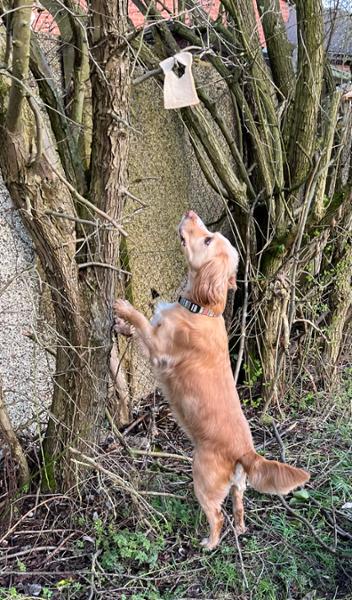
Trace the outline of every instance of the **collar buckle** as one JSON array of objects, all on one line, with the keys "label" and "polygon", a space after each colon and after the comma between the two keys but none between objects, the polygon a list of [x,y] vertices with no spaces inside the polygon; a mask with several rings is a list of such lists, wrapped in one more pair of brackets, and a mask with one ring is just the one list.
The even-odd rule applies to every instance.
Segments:
[{"label": "collar buckle", "polygon": [[221,316],[221,313],[217,314],[216,314],[211,310],[201,306],[182,296],[181,295],[178,299],[178,303],[189,311],[194,314],[201,314],[206,316],[215,317]]}]

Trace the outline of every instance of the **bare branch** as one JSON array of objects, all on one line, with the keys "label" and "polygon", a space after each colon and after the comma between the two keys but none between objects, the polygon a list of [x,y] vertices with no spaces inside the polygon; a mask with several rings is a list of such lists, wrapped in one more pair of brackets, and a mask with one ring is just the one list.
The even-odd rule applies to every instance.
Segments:
[{"label": "bare branch", "polygon": [[43,52],[38,42],[37,35],[32,31],[30,46],[30,69],[37,82],[40,96],[50,120],[50,122],[57,144],[57,149],[66,177],[73,185],[77,185],[78,189],[81,193],[85,192],[86,185],[83,167],[75,142],[71,134],[71,128],[76,126],[65,113],[65,109],[59,92],[55,83],[55,78],[48,65]]},{"label": "bare branch", "polygon": [[308,174],[310,167],[309,157],[311,156],[316,140],[317,121],[319,110],[324,66],[322,0],[297,0],[298,42],[298,65],[297,82],[292,110],[290,115],[291,123],[288,138],[288,154],[287,163],[290,169],[289,185],[293,186]]},{"label": "bare branch", "polygon": [[292,50],[288,40],[285,26],[281,11],[279,0],[257,0],[257,5],[261,15],[266,41],[272,75],[281,97],[287,98],[292,91],[295,79],[292,60]]},{"label": "bare branch", "polygon": [[114,226],[123,236],[127,237],[127,233],[122,226],[117,223],[112,217],[95,205],[81,195],[66,179],[54,166],[52,163],[49,163],[53,171],[62,182],[63,182],[78,201],[85,206],[114,225]]},{"label": "bare branch", "polygon": [[34,115],[36,127],[36,155],[31,158],[29,162],[29,166],[30,166],[36,163],[40,160],[43,151],[42,144],[42,127],[40,113],[37,105],[32,96],[27,96],[28,103]]},{"label": "bare branch", "polygon": [[30,27],[30,23],[32,8],[32,0],[15,0],[14,7],[16,11],[13,16],[13,43],[12,72],[16,79],[12,79],[12,81],[6,118],[6,127],[11,133],[15,133],[19,126],[22,107],[25,94],[22,86],[20,82],[28,78],[29,64]]},{"label": "bare branch", "polygon": [[124,274],[131,276],[131,273],[122,269],[116,267],[116,266],[105,263],[93,262],[89,262],[85,263],[82,263],[78,264],[78,270],[83,269],[91,267],[99,267],[111,269]]}]

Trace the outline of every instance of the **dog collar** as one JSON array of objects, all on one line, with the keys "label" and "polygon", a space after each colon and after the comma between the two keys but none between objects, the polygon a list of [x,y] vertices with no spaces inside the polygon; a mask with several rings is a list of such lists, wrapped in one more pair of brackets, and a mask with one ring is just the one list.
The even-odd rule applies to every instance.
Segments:
[{"label": "dog collar", "polygon": [[192,313],[197,314],[201,314],[206,316],[215,317],[221,316],[221,313],[217,314],[216,314],[211,310],[201,306],[184,297],[180,296],[178,300],[178,303]]}]

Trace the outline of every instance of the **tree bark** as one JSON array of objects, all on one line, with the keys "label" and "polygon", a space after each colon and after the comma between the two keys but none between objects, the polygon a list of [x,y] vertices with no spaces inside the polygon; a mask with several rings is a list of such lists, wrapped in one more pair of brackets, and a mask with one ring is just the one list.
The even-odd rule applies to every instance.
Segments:
[{"label": "tree bark", "polygon": [[278,97],[279,101],[288,98],[294,86],[295,78],[292,60],[292,50],[287,37],[285,25],[282,15],[279,0],[257,0],[257,5],[261,15],[268,53],[270,62],[270,66],[274,82],[279,92]]},{"label": "tree bark", "polygon": [[28,76],[29,54],[30,30],[30,23],[32,7],[32,0],[15,0],[14,5],[15,15],[13,19],[13,41],[12,72],[14,78],[10,89],[9,107],[6,117],[6,128],[13,133],[18,129],[20,115],[25,96],[25,91],[22,84]]},{"label": "tree bark", "polygon": [[8,445],[14,460],[18,466],[18,472],[17,479],[19,486],[22,486],[29,483],[30,478],[30,474],[27,460],[16,434],[12,426],[4,401],[2,385],[0,380],[0,434],[2,435],[3,439]]},{"label": "tree bark", "polygon": [[324,68],[324,55],[323,42],[324,34],[322,0],[297,0],[298,48],[297,80],[292,110],[290,114],[290,119],[287,154],[288,178],[288,185],[293,187],[304,182],[311,167],[311,158],[315,147],[317,127]]}]

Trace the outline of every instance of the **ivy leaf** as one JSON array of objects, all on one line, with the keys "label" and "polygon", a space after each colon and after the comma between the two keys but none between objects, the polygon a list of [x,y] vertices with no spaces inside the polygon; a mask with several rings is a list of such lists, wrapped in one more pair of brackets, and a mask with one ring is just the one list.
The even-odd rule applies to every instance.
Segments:
[{"label": "ivy leaf", "polygon": [[304,489],[300,490],[295,490],[297,491],[293,492],[293,495],[296,499],[304,501],[308,500],[310,496],[308,491]]}]

